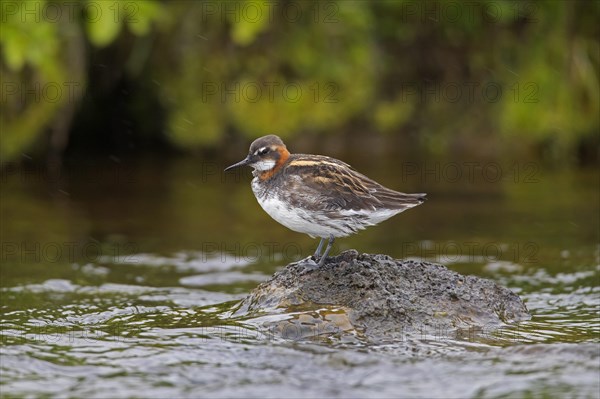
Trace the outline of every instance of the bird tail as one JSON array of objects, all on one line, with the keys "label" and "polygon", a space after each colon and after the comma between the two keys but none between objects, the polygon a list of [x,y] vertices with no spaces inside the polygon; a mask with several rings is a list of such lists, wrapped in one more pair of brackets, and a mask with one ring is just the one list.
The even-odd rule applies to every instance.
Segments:
[{"label": "bird tail", "polygon": [[397,209],[402,210],[414,207],[419,205],[423,203],[426,199],[426,193],[421,193],[409,194],[398,192],[391,190],[385,190],[382,192],[378,192],[376,196],[378,200],[382,203],[383,207],[390,209]]}]

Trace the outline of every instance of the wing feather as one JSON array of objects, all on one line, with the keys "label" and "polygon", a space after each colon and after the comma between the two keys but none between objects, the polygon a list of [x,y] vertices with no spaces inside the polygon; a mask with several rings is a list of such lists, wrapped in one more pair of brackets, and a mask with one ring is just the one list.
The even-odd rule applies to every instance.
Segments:
[{"label": "wing feather", "polygon": [[333,212],[345,210],[364,211],[373,211],[387,209],[400,211],[421,204],[425,199],[425,194],[408,194],[395,191],[385,187],[353,169],[350,165],[335,159],[323,156],[295,154],[288,164],[289,172],[299,177],[296,183],[297,187],[292,187],[295,193],[303,192],[307,194],[300,197],[305,201],[319,203],[321,207]]}]

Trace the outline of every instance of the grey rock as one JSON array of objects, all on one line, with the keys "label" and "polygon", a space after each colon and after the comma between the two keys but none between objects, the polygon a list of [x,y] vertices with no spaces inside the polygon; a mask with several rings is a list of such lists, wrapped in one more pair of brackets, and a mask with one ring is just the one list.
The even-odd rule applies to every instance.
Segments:
[{"label": "grey rock", "polygon": [[464,276],[438,264],[409,260],[397,260],[385,255],[358,254],[356,250],[349,250],[327,260],[322,267],[316,269],[314,260],[307,258],[291,264],[274,274],[270,280],[262,283],[240,304],[236,314],[261,315],[267,313],[289,312],[298,316],[269,326],[278,334],[290,333],[290,325],[297,326],[295,339],[312,335],[329,335],[334,332],[370,339],[397,339],[408,333],[416,333],[426,331],[430,333],[451,333],[455,337],[466,331],[485,331],[530,318],[527,308],[517,294],[489,280],[473,276]]}]

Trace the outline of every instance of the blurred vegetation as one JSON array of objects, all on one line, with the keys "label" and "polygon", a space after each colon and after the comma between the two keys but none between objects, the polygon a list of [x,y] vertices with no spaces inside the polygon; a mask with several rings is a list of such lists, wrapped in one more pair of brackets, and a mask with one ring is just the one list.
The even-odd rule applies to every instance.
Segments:
[{"label": "blurred vegetation", "polygon": [[2,2],[0,19],[1,73],[0,155],[3,161],[17,159],[25,152],[46,153],[60,157],[69,146],[131,150],[166,144],[185,150],[225,145],[235,134],[251,138],[275,131],[284,138],[307,133],[345,136],[357,132],[412,136],[425,148],[443,153],[465,142],[477,147],[482,140],[494,143],[502,152],[526,146],[554,159],[572,159],[582,152],[596,158],[600,123],[599,67],[600,63],[599,28],[600,2],[576,1],[521,2],[517,1],[293,1],[265,2],[227,1],[81,0],[77,2],[26,0]]}]

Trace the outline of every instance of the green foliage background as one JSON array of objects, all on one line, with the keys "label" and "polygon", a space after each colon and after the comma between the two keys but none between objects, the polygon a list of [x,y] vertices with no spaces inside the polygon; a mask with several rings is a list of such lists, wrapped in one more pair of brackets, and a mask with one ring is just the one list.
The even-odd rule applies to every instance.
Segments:
[{"label": "green foliage background", "polygon": [[61,154],[72,141],[110,146],[126,137],[134,143],[165,143],[186,150],[224,145],[234,134],[251,138],[273,132],[285,137],[303,134],[344,136],[362,130],[373,134],[406,135],[416,131],[417,140],[426,148],[444,153],[459,142],[491,142],[508,151],[518,147],[542,148],[555,158],[572,158],[583,145],[596,145],[600,123],[599,67],[600,63],[599,30],[600,2],[574,1],[517,2],[513,1],[321,1],[143,1],[83,0],[78,2],[24,1],[4,1],[0,10],[1,82],[1,160],[15,160],[25,151]]}]

